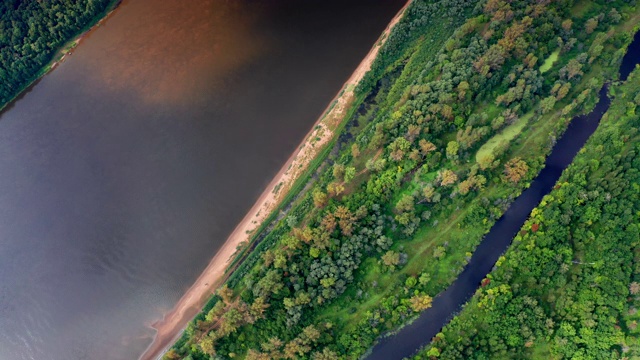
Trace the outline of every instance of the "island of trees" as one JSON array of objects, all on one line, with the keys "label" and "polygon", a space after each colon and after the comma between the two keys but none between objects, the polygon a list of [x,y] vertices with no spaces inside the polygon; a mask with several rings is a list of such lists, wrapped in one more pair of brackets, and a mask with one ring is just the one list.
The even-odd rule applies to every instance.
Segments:
[{"label": "island of trees", "polygon": [[[591,111],[604,84],[617,78],[618,68],[640,17],[635,1],[609,0],[508,1],[504,0],[414,0],[392,32],[368,74],[356,89],[357,97],[337,138],[305,190],[296,197],[285,217],[274,225],[188,327],[178,342],[164,355],[164,359],[359,359],[381,335],[399,328],[430,307],[432,299],[454,281],[485,234],[544,165],[544,159],[573,116]],[[535,210],[510,249],[467,306],[416,358],[421,359],[556,358],[603,359],[639,356],[636,335],[639,285],[638,270],[640,166],[636,108],[640,103],[640,75],[636,72],[623,84],[610,86],[614,102],[596,133],[552,191]]]}]

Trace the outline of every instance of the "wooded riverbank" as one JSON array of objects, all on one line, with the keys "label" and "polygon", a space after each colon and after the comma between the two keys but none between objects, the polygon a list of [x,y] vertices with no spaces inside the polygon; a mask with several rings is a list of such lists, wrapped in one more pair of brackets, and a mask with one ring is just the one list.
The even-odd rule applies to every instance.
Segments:
[{"label": "wooded riverbank", "polygon": [[234,256],[251,245],[252,240],[265,223],[273,218],[282,206],[290,191],[296,189],[295,184],[301,180],[309,180],[308,167],[336,137],[335,130],[339,128],[355,98],[354,90],[371,66],[391,30],[398,23],[410,1],[396,14],[378,40],[350,77],[305,138],[267,187],[247,214],[235,229],[201,275],[170,312],[152,326],[157,332],[150,346],[140,358],[144,360],[158,358],[175,342],[188,322],[199,312],[217,288],[223,283],[233,270],[228,271],[229,266],[233,264]]}]

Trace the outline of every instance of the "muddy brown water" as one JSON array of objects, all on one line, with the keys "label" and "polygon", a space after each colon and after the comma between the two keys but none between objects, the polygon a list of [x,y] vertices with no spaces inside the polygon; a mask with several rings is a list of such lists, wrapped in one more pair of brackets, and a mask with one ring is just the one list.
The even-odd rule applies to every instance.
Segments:
[{"label": "muddy brown water", "polygon": [[191,285],[346,80],[405,1],[397,0],[271,0],[203,1],[126,0],[116,12],[86,37],[72,55],[0,115],[0,360],[136,359],[151,341],[153,331],[147,326],[160,318]]}]

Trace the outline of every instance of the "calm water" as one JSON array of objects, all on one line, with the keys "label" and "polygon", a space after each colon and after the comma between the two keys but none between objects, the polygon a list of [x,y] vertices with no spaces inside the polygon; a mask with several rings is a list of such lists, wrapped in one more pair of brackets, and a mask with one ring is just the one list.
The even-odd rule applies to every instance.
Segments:
[{"label": "calm water", "polygon": [[0,116],[0,360],[135,359],[147,346],[153,333],[147,326],[169,309],[189,287],[345,81],[401,6],[404,0],[337,0],[223,1],[129,0],[79,47],[73,55]]},{"label": "calm water", "polygon": [[[491,270],[498,259],[508,248],[517,232],[522,226],[531,212],[551,190],[563,172],[596,129],[603,115],[609,108],[610,100],[607,96],[608,84],[599,92],[599,100],[591,113],[573,118],[568,128],[555,145],[546,160],[544,168],[525,191],[513,202],[505,213],[490,230],[475,251],[468,264],[452,284],[435,298],[432,307],[421,314],[416,321],[403,328],[395,335],[380,339],[366,360],[388,360],[401,359],[413,355],[419,348],[428,344],[431,340],[451,319],[471,297],[479,287],[481,281]],[[640,61],[640,32],[638,32],[629,48],[620,68],[620,79],[625,80]]]}]

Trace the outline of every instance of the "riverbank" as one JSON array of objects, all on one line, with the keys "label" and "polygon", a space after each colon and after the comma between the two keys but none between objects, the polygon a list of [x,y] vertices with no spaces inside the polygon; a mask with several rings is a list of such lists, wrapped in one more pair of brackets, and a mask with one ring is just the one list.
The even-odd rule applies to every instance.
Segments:
[{"label": "riverbank", "polygon": [[0,113],[1,113],[23,95],[43,77],[53,70],[66,59],[66,57],[71,55],[74,50],[89,33],[103,24],[118,8],[124,0],[112,0],[103,12],[99,14],[75,35],[57,50],[50,61],[39,70],[13,97],[0,106]]},{"label": "riverbank", "polygon": [[[550,193],[534,210],[509,247],[472,297],[419,355],[437,352],[443,358],[449,358],[454,354],[465,353],[471,356],[481,353],[488,358],[496,358],[508,353],[514,358],[551,358],[552,354],[564,358],[572,358],[576,354],[588,354],[592,358],[619,358],[636,359],[640,354],[638,345],[637,312],[640,298],[634,295],[638,279],[637,234],[634,230],[636,221],[627,220],[626,215],[640,210],[640,197],[637,188],[618,184],[637,184],[640,180],[637,171],[638,154],[634,149],[640,140],[637,134],[638,116],[633,112],[639,101],[629,102],[640,90],[640,74],[636,69],[626,81],[626,76],[636,65],[638,56],[625,56],[618,81],[611,84],[609,91],[611,102],[602,118],[599,126],[562,175]],[[598,332],[609,336],[601,336],[584,343],[569,341],[569,347],[562,340],[566,333],[557,324],[570,324],[577,335],[587,333],[591,323],[571,320],[593,317],[595,311],[608,313],[607,319],[598,322]],[[487,339],[496,337],[505,328],[514,329],[506,346],[487,346]],[[585,292],[600,300],[597,308],[577,306],[583,301]],[[627,54],[636,54],[640,49],[640,34],[636,36]],[[607,195],[584,200],[583,195],[587,192]],[[590,279],[607,279],[606,286],[596,286]],[[529,337],[530,333],[542,333],[537,329],[545,329],[549,336]],[[459,334],[471,334],[461,347]],[[556,236],[549,242],[549,234],[571,234],[571,236]],[[591,217],[591,208],[600,210],[597,217]],[[544,314],[543,317],[520,315],[524,313]],[[527,304],[525,309],[516,307],[518,303]],[[506,290],[491,300],[500,290]],[[568,207],[572,211],[567,219]],[[554,311],[544,312],[552,307]]]},{"label": "riverbank", "polygon": [[[605,132],[599,128],[602,119],[606,119],[611,103],[610,84],[613,79],[610,69],[608,77],[605,70],[600,75],[605,81],[599,90],[597,100],[593,108],[587,107],[585,113],[577,112],[546,157],[543,168],[518,196],[484,236],[462,271],[448,287],[434,297],[431,306],[402,328],[379,339],[366,358],[372,360],[404,359],[415,355],[430,356],[428,350],[436,349],[438,354],[445,348],[450,353],[460,354],[460,348],[453,350],[452,339],[459,341],[459,334],[469,334],[475,343],[470,341],[463,345],[479,352],[501,355],[497,346],[488,351],[479,344],[478,319],[492,317],[491,312],[499,312],[501,319],[512,319],[516,317],[505,305],[496,306],[497,300],[489,307],[478,305],[500,289],[526,289],[530,286],[531,271],[514,270],[529,261],[522,260],[510,263],[505,257],[514,256],[514,251],[522,251],[521,257],[532,257],[537,260],[529,262],[539,266],[541,253],[547,258],[561,247],[556,239],[538,246],[546,250],[535,253],[532,241],[525,251],[522,247],[523,238],[540,235],[553,229],[557,231],[571,226],[590,227],[594,221],[584,222],[549,221],[539,214],[560,214],[548,210],[550,203],[567,203],[556,199],[566,197],[575,197],[580,191],[557,190],[566,187],[580,187],[576,174],[568,175],[582,165],[574,160],[584,155],[587,150],[595,147],[592,135]],[[640,33],[636,33],[634,40],[630,45],[620,67],[620,80],[624,81],[636,65],[638,57],[634,56],[640,49]],[[500,269],[501,264],[508,264],[511,273],[527,274],[526,284],[521,278],[519,284],[511,279],[511,275],[501,278],[498,284],[496,274],[505,275]],[[532,300],[540,295],[531,293],[524,296],[520,290],[512,292],[534,303],[547,301],[543,298]],[[582,264],[577,258],[583,259],[585,250],[568,257],[573,265]],[[492,327],[495,335],[498,326],[484,322],[482,331]],[[535,341],[530,339],[522,340],[522,344],[532,341],[524,349],[534,346]],[[559,119],[563,114],[558,110],[551,118]],[[521,333],[515,332],[514,338],[525,339]],[[548,347],[548,342],[540,342],[535,346]],[[617,30],[629,31],[622,23]],[[596,74],[586,74],[587,78],[599,78]],[[536,124],[539,128],[544,120],[538,119]],[[589,172],[596,173],[596,169],[590,168]],[[593,187],[602,186],[594,181]],[[417,354],[423,346],[427,349]],[[598,140],[596,144],[607,143]],[[520,119],[527,121],[526,115]],[[537,234],[539,228],[545,229]],[[474,320],[469,321],[472,313]],[[558,260],[558,266],[563,262]],[[633,19],[628,23],[635,23]]]},{"label": "riverbank", "polygon": [[539,205],[543,198],[552,191],[562,173],[571,163],[573,159],[597,128],[603,115],[609,107],[608,84],[605,84],[599,93],[598,102],[588,114],[575,116],[546,159],[545,166],[495,223],[476,248],[464,269],[447,289],[434,298],[431,307],[422,312],[417,319],[390,336],[381,338],[371,351],[368,360],[404,359],[412,356],[441,330],[474,294],[481,287],[481,283],[492,270],[497,261],[508,249],[514,238],[530,216],[532,210]]},{"label": "riverbank", "polygon": [[160,320],[151,326],[157,331],[152,342],[140,359],[157,359],[173,344],[189,321],[198,313],[218,286],[222,284],[232,272],[227,270],[231,264],[238,249],[248,246],[250,240],[254,234],[287,197],[297,180],[301,178],[311,163],[333,139],[337,129],[344,120],[348,110],[355,99],[354,89],[368,71],[391,30],[398,22],[411,1],[409,0],[390,22],[378,40],[353,73],[296,150],[269,184],[253,206],[231,234],[204,271],[173,308]]}]

